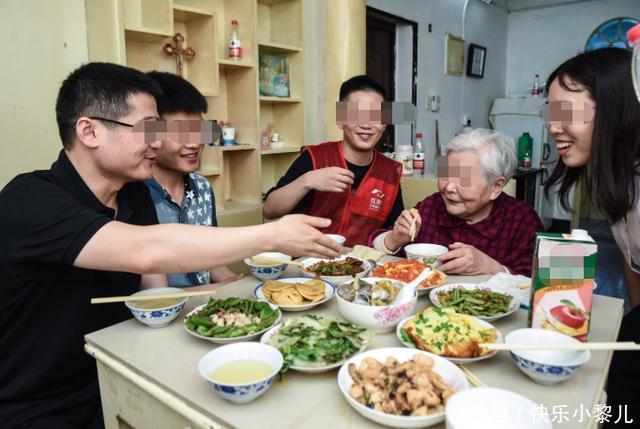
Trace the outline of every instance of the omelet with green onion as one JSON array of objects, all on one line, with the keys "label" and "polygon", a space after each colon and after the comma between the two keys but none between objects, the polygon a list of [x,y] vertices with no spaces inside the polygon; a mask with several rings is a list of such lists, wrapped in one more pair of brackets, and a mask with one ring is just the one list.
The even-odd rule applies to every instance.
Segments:
[{"label": "omelet with green onion", "polygon": [[417,314],[402,327],[402,334],[405,340],[409,340],[419,349],[431,352],[444,357],[461,358],[471,358],[483,356],[492,352],[477,345],[484,343],[492,343],[496,341],[497,333],[496,329],[488,329],[480,325],[474,317],[456,313],[451,309],[443,309],[436,307],[430,307]]}]

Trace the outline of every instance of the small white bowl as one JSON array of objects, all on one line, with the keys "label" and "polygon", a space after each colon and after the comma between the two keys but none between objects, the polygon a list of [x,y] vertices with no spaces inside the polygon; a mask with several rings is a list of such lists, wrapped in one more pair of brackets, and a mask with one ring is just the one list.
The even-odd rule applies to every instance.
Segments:
[{"label": "small white bowl", "polygon": [[[346,319],[356,325],[378,332],[385,332],[392,331],[398,322],[412,314],[418,299],[418,293],[416,289],[413,299],[407,303],[399,305],[375,306],[371,306],[353,303],[345,300],[336,294],[339,313]],[[392,279],[371,277],[361,279],[373,284],[378,281],[390,281],[398,287],[404,287],[405,283],[401,281]]]},{"label": "small white bowl", "polygon": [[[218,395],[232,402],[240,404],[251,402],[266,391],[272,384],[283,364],[282,354],[273,347],[259,343],[248,342],[230,344],[219,347],[206,354],[200,361],[198,367],[200,374],[211,386]],[[258,360],[270,366],[273,370],[269,376],[251,383],[239,384],[226,384],[213,380],[211,376],[215,369],[221,365],[226,363],[245,359]]]},{"label": "small white bowl", "polygon": [[[174,305],[159,308],[149,309],[142,309],[136,308],[133,302],[125,302],[126,305],[137,320],[150,327],[154,328],[158,328],[166,326],[178,316],[182,310],[188,298],[181,298],[179,303]],[[133,296],[144,296],[184,292],[183,288],[163,287],[144,290],[133,294]]]},{"label": "small white bowl", "polygon": [[336,234],[325,234],[327,237],[335,241],[340,245],[343,246],[346,240],[346,237]]},{"label": "small white bowl", "polygon": [[[578,369],[588,362],[591,356],[590,351],[566,350],[518,350],[510,352],[511,357],[516,366],[532,379],[540,384],[551,385],[567,380],[576,373]],[[578,340],[563,334],[548,330],[532,328],[514,330],[505,337],[505,344],[532,343],[575,344],[581,344]]]},{"label": "small white bowl", "polygon": [[539,405],[525,397],[510,391],[496,388],[483,387],[464,390],[456,393],[449,398],[446,407],[446,429],[552,429],[551,418],[540,413]]},{"label": "small white bowl", "polygon": [[[355,275],[359,278],[362,278],[368,275],[372,267],[372,265],[370,261],[345,255],[333,260],[314,258],[308,258],[301,262],[301,263],[306,269],[300,269],[301,273],[306,277],[312,278],[316,278],[316,273],[311,271],[305,270],[307,269],[317,263],[323,261],[340,261],[350,257],[362,261],[362,267],[365,270]],[[346,276],[336,276],[320,275],[321,280],[328,282],[335,286],[352,280],[355,276],[344,275]]]},{"label": "small white bowl", "polygon": [[397,428],[420,428],[432,426],[445,420],[445,412],[424,416],[401,416],[383,413],[362,405],[352,398],[348,392],[353,383],[347,367],[352,363],[359,367],[362,360],[368,356],[382,362],[388,357],[394,357],[400,362],[408,361],[417,354],[427,355],[434,360],[433,370],[442,377],[445,383],[457,392],[463,391],[469,387],[466,377],[456,365],[439,356],[423,351],[401,348],[381,348],[363,352],[349,359],[340,369],[338,376],[338,385],[347,402],[362,416],[380,424]]},{"label": "small white bowl", "polygon": [[[279,278],[282,275],[286,268],[287,264],[286,263],[270,265],[257,265],[252,262],[252,258],[245,258],[244,262],[249,269],[252,275],[263,281],[275,279]],[[259,258],[261,257],[266,259],[291,261],[292,257],[291,256],[276,252],[266,252],[253,256]]]},{"label": "small white bowl", "polygon": [[437,259],[437,257],[450,251],[447,247],[435,244],[423,243],[415,243],[404,246],[404,249],[408,259],[415,259],[430,265],[435,269],[439,267],[440,263]]},{"label": "small white bowl", "polygon": [[[308,310],[329,301],[335,294],[336,288],[328,282],[320,280],[325,284],[325,296],[322,300],[311,303],[298,305],[281,305],[275,304],[283,311],[288,311],[295,312]],[[309,281],[309,278],[303,277],[289,277],[280,279],[279,281],[287,283],[304,283]],[[258,299],[264,301],[269,302],[262,290],[264,283],[262,283],[256,287],[253,292],[253,296]]]}]

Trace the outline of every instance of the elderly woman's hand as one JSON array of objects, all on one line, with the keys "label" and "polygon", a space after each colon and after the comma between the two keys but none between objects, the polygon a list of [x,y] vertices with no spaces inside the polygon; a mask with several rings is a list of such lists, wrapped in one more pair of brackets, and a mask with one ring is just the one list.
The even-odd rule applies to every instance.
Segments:
[{"label": "elderly woman's hand", "polygon": [[390,250],[394,251],[400,247],[412,241],[411,232],[411,224],[415,221],[414,239],[420,229],[421,223],[421,218],[419,212],[414,208],[403,211],[394,224],[393,230],[388,233],[385,238],[385,246]]},{"label": "elderly woman's hand", "polygon": [[473,246],[458,242],[456,242],[448,246],[451,250],[438,258],[442,264],[440,269],[448,274],[470,275],[493,274],[505,271],[504,267],[498,262]]}]

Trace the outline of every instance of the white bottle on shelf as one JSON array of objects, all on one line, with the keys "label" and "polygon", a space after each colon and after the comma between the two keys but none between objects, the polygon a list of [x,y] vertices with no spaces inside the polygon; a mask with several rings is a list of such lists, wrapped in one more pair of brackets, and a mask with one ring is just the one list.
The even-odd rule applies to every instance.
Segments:
[{"label": "white bottle on shelf", "polygon": [[242,46],[240,38],[238,36],[238,21],[234,19],[231,22],[232,28],[232,32],[231,37],[229,41],[229,58],[233,60],[241,60],[243,55],[242,50]]}]

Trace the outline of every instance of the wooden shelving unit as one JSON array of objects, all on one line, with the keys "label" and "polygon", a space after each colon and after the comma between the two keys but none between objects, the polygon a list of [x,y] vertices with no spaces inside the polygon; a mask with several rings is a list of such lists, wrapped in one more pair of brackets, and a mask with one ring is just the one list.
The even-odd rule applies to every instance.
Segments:
[{"label": "wooden shelving unit", "polygon": [[[303,4],[302,0],[258,0],[257,6],[258,36],[258,53],[263,54],[275,54],[284,56],[288,67],[290,97],[285,98],[262,95],[259,96],[260,129],[264,129],[268,123],[272,123],[284,146],[261,151],[261,190],[263,194],[275,185],[299,154],[304,141],[304,108],[303,95],[304,91],[303,66]],[[264,65],[259,63],[258,68]]]},{"label": "wooden shelving unit", "polygon": [[[91,61],[108,61],[130,66],[146,72],[152,70],[176,72],[175,59],[162,54],[162,46],[167,43],[174,44],[172,37],[179,31],[185,38],[185,45],[196,50],[196,57],[184,64],[184,76],[206,96],[209,106],[206,119],[229,120],[236,131],[237,146],[214,146],[204,148],[199,172],[207,177],[215,191],[217,211],[220,225],[235,226],[262,222],[261,193],[273,185],[297,156],[304,141],[303,58],[302,0],[85,0],[86,6],[89,55]],[[259,53],[275,53],[286,56],[290,83],[290,98],[260,96],[258,89],[259,69]],[[286,146],[267,150],[260,150],[260,132],[270,121]],[[228,44],[233,19],[238,20],[243,52],[242,60],[228,59]]]}]

